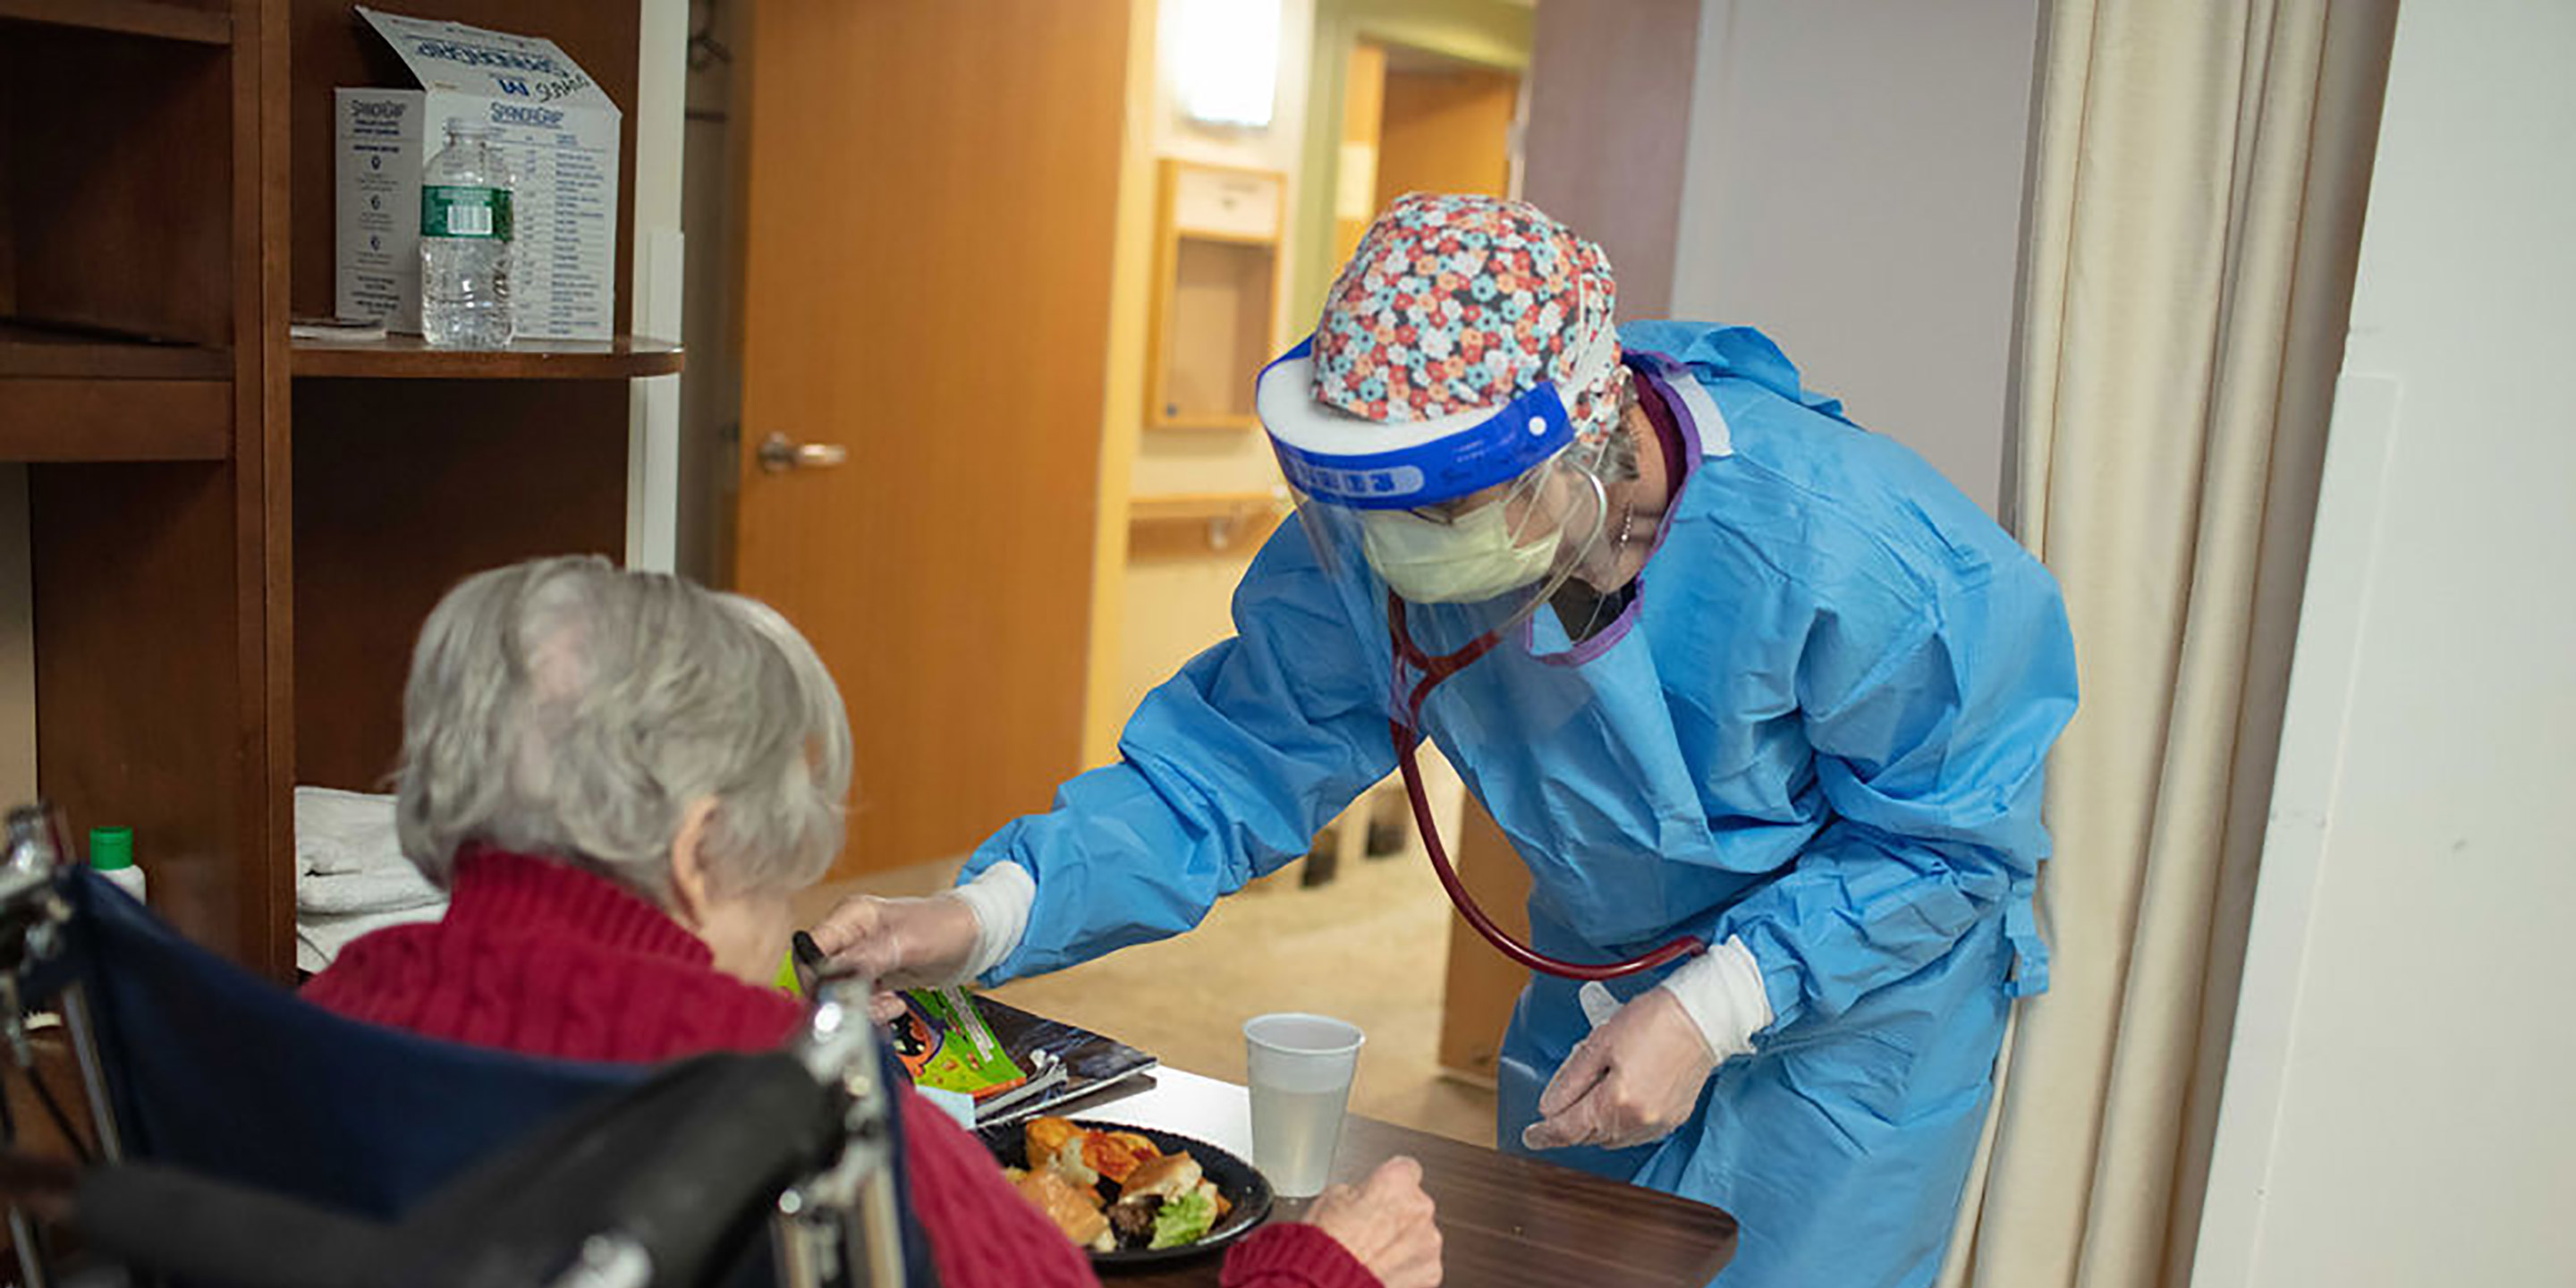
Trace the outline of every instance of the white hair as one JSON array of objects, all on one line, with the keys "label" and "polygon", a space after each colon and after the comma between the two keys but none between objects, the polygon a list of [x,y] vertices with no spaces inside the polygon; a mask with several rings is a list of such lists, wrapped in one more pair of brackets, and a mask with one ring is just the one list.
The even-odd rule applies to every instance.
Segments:
[{"label": "white hair", "polygon": [[448,592],[421,629],[407,685],[397,815],[402,850],[435,884],[446,885],[459,849],[473,843],[580,863],[667,907],[670,897],[672,844],[692,802],[716,802],[701,846],[711,880],[722,893],[800,888],[820,878],[841,846],[852,765],[851,734],[839,691],[807,641],[773,609],[745,597],[713,592],[675,576],[620,570],[595,556],[535,560],[474,575]]}]

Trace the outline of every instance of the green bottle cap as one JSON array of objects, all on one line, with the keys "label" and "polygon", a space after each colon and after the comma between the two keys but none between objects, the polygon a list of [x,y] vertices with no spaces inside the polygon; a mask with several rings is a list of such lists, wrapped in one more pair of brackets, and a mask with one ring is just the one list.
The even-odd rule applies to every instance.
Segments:
[{"label": "green bottle cap", "polygon": [[133,867],[133,833],[130,827],[96,827],[89,832],[90,863],[93,868],[104,871],[123,869]]}]

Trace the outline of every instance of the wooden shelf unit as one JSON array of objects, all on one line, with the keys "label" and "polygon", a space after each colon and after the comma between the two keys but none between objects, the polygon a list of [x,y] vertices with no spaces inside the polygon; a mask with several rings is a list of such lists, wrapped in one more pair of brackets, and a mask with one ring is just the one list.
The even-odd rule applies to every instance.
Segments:
[{"label": "wooden shelf unit", "polygon": [[1250,377],[1274,356],[1276,313],[1287,228],[1284,174],[1166,159],[1160,163],[1154,275],[1146,381],[1147,429],[1239,431],[1257,426]]},{"label": "wooden shelf unit", "polygon": [[232,371],[233,355],[225,349],[188,344],[163,343],[76,328],[49,327],[0,319],[0,379],[41,378],[229,381]]},{"label": "wooden shelf unit", "polygon": [[0,461],[32,463],[222,461],[231,457],[235,389],[229,379],[187,380],[116,378],[0,378]]},{"label": "wooden shelf unit", "polygon": [[154,0],[0,0],[0,21],[41,24],[209,45],[228,45],[233,39],[232,16],[220,9]]},{"label": "wooden shelf unit", "polygon": [[370,379],[617,380],[672,374],[682,369],[682,350],[673,342],[622,335],[611,342],[521,341],[497,352],[431,348],[417,336],[389,336],[381,341],[349,342],[296,339],[293,343],[293,372],[297,377]]},{"label": "wooden shelf unit", "polygon": [[[535,554],[625,551],[629,378],[678,370],[677,350],[650,340],[458,355],[400,340],[357,346],[290,342],[288,318],[333,312],[333,88],[398,82],[399,65],[344,0],[0,0],[0,359],[0,459],[28,463],[39,789],[64,807],[74,827],[133,825],[157,910],[187,934],[275,978],[292,979],[296,941],[292,790],[299,783],[379,790],[396,762],[403,672],[418,623],[446,588],[471,571]],[[640,10],[585,0],[412,0],[404,12],[556,39],[626,111],[617,226],[631,229]],[[615,281],[631,281],[631,236],[622,231]]]}]

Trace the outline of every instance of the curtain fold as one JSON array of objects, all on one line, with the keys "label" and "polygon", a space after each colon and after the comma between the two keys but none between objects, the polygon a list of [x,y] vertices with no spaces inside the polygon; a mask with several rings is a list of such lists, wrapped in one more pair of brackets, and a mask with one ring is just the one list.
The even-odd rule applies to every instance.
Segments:
[{"label": "curtain fold", "polygon": [[2060,0],[2047,20],[2021,308],[2013,511],[2018,535],[2053,568],[2065,590],[2081,666],[2083,705],[2053,757],[2047,807],[2057,854],[2042,876],[2043,911],[2055,951],[2052,991],[2023,1005],[1999,1067],[1997,1105],[1941,1282],[1956,1288],[2121,1288],[2187,1284],[2270,786],[2333,383],[2340,359],[2396,0]]}]

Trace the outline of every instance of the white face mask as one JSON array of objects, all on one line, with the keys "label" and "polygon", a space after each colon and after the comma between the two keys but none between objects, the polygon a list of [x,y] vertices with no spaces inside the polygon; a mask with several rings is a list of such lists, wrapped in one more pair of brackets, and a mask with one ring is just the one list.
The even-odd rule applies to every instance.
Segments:
[{"label": "white face mask", "polygon": [[1368,563],[1398,596],[1415,603],[1469,603],[1487,601],[1515,588],[1539,582],[1549,574],[1562,534],[1555,529],[1532,545],[1516,545],[1505,513],[1507,506],[1499,502],[1485,505],[1448,523],[1435,522],[1403,510],[1362,511],[1363,550]]}]

